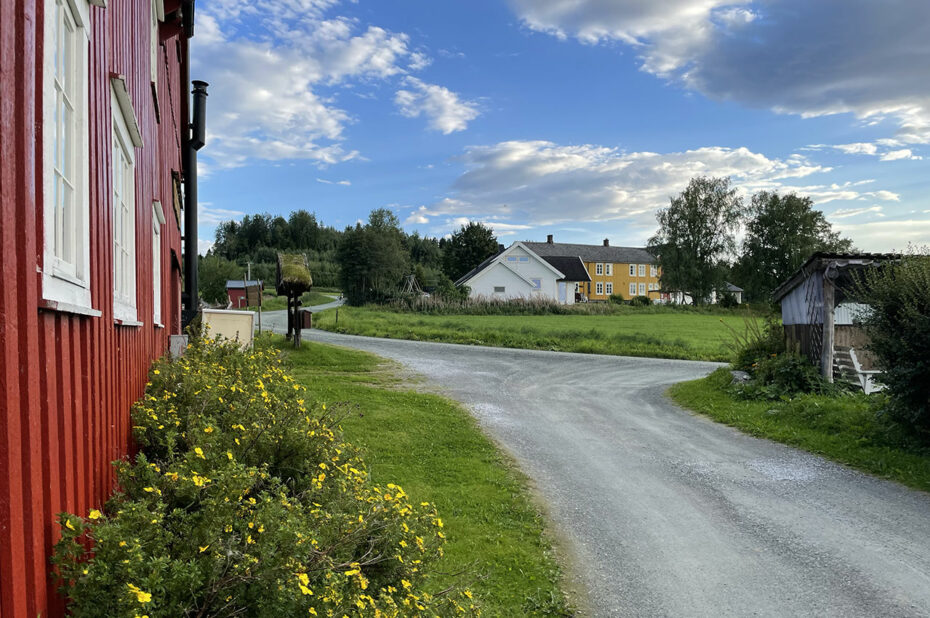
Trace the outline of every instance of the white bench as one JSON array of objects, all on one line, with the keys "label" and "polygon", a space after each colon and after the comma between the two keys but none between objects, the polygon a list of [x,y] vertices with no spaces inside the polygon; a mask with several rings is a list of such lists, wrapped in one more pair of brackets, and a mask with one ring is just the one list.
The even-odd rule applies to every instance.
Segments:
[{"label": "white bench", "polygon": [[849,354],[855,371],[865,394],[869,394],[883,390],[884,385],[875,383],[874,376],[882,372],[878,370],[865,370],[857,357],[854,349],[850,347]]}]

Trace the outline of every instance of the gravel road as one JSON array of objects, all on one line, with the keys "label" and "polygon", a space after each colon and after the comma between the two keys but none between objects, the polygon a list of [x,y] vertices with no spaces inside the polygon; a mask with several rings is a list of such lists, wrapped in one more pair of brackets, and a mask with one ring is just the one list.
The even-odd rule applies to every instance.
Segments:
[{"label": "gravel road", "polygon": [[516,458],[545,501],[555,530],[563,539],[575,575],[595,616],[930,616],[930,495],[855,472],[795,449],[751,437],[681,410],[662,394],[671,383],[703,376],[718,366],[710,363],[528,351],[355,337],[312,330],[306,338],[366,350],[403,363],[469,406],[485,430]]}]

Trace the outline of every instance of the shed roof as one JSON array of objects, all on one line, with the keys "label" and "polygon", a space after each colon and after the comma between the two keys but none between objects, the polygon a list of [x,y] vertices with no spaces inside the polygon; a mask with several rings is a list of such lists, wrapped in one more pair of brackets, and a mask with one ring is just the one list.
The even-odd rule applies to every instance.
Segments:
[{"label": "shed roof", "polygon": [[900,255],[888,253],[839,253],[817,252],[812,255],[804,264],[783,283],[776,288],[772,293],[774,301],[778,302],[799,285],[813,273],[825,269],[828,264],[835,263],[838,268],[842,269],[866,266],[893,259],[900,259]]},{"label": "shed roof", "polygon": [[524,242],[523,244],[541,257],[576,256],[585,262],[625,263],[640,264],[655,264],[657,259],[644,248],[562,243],[534,242]]},{"label": "shed roof", "polygon": [[581,259],[577,256],[541,256],[545,261],[555,268],[563,273],[564,277],[557,281],[582,282],[586,282],[591,281],[590,276]]},{"label": "shed roof", "polygon": [[226,287],[228,289],[243,289],[247,286],[262,286],[263,282],[260,280],[227,280]]}]

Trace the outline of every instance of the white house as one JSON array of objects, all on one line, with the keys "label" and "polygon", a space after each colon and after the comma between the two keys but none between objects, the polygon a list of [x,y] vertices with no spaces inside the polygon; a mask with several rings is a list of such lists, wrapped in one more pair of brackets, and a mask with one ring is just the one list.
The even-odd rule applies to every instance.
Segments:
[{"label": "white house", "polygon": [[488,259],[458,280],[455,285],[467,285],[470,289],[470,298],[489,298],[506,300],[539,298],[553,300],[565,304],[573,304],[575,300],[575,283],[591,281],[580,258],[559,258],[543,259],[520,242],[516,242],[508,248]]}]

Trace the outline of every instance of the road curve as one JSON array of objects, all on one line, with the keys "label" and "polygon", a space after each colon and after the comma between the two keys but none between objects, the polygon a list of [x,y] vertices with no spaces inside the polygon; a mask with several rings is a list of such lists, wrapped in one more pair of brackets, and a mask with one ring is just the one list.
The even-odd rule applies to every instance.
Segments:
[{"label": "road curve", "polygon": [[546,502],[555,528],[566,541],[576,579],[585,588],[594,616],[930,616],[930,495],[856,472],[792,448],[748,436],[677,408],[663,394],[669,384],[705,375],[717,365],[709,363],[542,352],[355,337],[313,330],[308,339],[366,350],[402,362],[469,406],[485,430],[514,456]]}]

